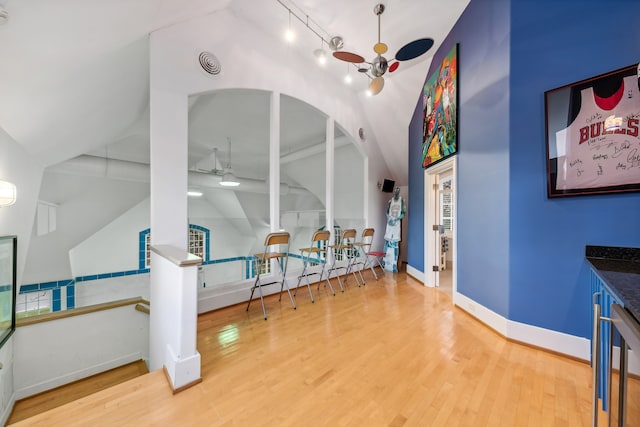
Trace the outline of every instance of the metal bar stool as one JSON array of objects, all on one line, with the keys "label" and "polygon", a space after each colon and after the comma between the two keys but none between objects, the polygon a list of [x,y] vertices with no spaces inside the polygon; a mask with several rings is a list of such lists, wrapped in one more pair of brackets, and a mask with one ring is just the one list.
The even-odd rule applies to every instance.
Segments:
[{"label": "metal bar stool", "polygon": [[[314,300],[310,285],[309,276],[313,275],[320,274],[318,285],[318,289],[319,289],[325,269],[327,260],[326,257],[327,248],[330,237],[330,232],[327,230],[321,230],[315,232],[312,237],[310,247],[300,249],[301,255],[304,265],[303,271],[298,278],[297,286],[294,292],[294,296],[297,296],[297,291],[303,277],[306,279],[307,285],[312,303],[314,302]],[[311,263],[316,264],[322,264],[322,268],[319,273],[316,271],[309,271],[309,266]],[[333,295],[335,296],[335,291],[333,288],[329,279],[329,275],[327,274],[326,280]]]},{"label": "metal bar stool", "polygon": [[362,268],[359,271],[364,284],[364,278],[362,274],[363,269],[370,268],[375,279],[379,280],[374,268],[376,263],[383,270],[382,264],[380,262],[380,258],[384,256],[384,252],[374,251],[370,250],[373,242],[374,230],[373,228],[364,228],[362,235],[362,240],[353,244],[358,250],[358,256],[360,257],[364,256],[364,260],[356,261],[355,265],[361,264]]},{"label": "metal bar stool", "polygon": [[[329,268],[328,273],[329,275],[333,271],[341,269],[345,269],[345,286],[347,282],[349,273],[352,273],[359,287],[360,285],[358,278],[352,268],[354,259],[355,251],[353,244],[355,242],[356,234],[356,229],[344,229],[338,244],[329,246],[333,252],[333,260],[331,268]],[[336,266],[338,258],[348,261],[346,266]],[[344,287],[342,283],[339,275],[337,275],[338,282],[342,291],[344,291]]]},{"label": "metal bar stool", "polygon": [[[256,288],[258,288],[260,296],[264,318],[266,320],[267,318],[262,289],[263,286],[281,283],[280,299],[281,301],[282,292],[285,287],[289,295],[293,308],[296,309],[296,306],[285,279],[287,267],[290,236],[288,232],[274,232],[266,236],[264,247],[264,252],[259,254],[254,255],[257,272],[256,279],[251,289],[251,295],[246,310],[248,311]],[[271,260],[276,260],[281,274],[281,280],[276,280],[272,282],[262,283],[262,275],[267,273],[266,263],[271,263]],[[281,250],[284,246],[285,250]]]}]

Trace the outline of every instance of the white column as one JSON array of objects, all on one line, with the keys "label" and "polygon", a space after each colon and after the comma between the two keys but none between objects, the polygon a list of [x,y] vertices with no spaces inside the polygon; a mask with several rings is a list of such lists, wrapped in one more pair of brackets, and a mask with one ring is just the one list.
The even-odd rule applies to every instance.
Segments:
[{"label": "white column", "polygon": [[[150,222],[152,248],[163,247],[179,255],[175,257],[181,261],[188,260],[188,211],[187,198],[188,176],[188,97],[182,92],[177,90],[160,75],[155,75],[151,65],[150,100]],[[176,265],[154,251],[151,256],[150,295],[151,309],[149,323],[149,370],[164,369],[172,389],[176,392],[200,381],[200,356],[196,349],[197,317],[197,265]],[[156,52],[152,45],[150,61],[153,65]]]},{"label": "white column", "polygon": [[270,102],[270,137],[269,160],[269,183],[270,205],[270,224],[272,233],[280,229],[280,161],[280,92],[272,92]]},{"label": "white column", "polygon": [[[151,246],[151,280],[156,289],[155,298],[151,300],[150,321],[150,333],[152,346],[150,352],[151,370],[163,367],[174,392],[200,382],[201,357],[196,348],[197,334],[197,283],[198,266],[202,260],[198,257],[168,245]],[[161,364],[156,363],[160,360]]]},{"label": "white column", "polygon": [[188,235],[187,205],[188,129],[188,99],[183,95],[159,89],[151,92],[150,115],[150,178],[151,182],[150,209],[151,245],[170,245],[186,251]]},{"label": "white column", "polygon": [[326,121],[326,201],[326,229],[330,231],[333,239],[334,229],[334,158],[335,136],[335,122],[332,117],[328,117]]}]

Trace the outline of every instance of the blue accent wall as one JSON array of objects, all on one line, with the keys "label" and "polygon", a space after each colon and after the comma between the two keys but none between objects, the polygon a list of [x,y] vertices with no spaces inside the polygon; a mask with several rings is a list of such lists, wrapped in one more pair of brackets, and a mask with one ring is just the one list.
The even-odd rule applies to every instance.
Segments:
[{"label": "blue accent wall", "polygon": [[[509,5],[508,1],[472,0],[450,33],[435,54],[425,80],[436,68],[455,43],[459,44],[458,60],[459,68],[459,116],[458,131],[459,143],[457,189],[458,271],[458,291],[503,316],[508,316],[509,293],[509,254],[508,247],[509,215],[508,197],[509,191],[509,82]],[[417,242],[409,242],[409,264],[417,268],[412,250],[416,251],[418,257],[424,257],[423,247],[424,211],[416,208],[424,205],[424,173],[421,166],[422,116],[414,113],[410,128],[409,167],[409,228],[409,235],[421,239]],[[417,135],[411,132],[414,126],[420,128]],[[416,232],[412,227],[416,222],[421,224]],[[421,98],[416,109],[422,111]],[[411,191],[415,186],[420,191]]]},{"label": "blue accent wall", "polygon": [[590,304],[589,271],[584,261],[585,244],[640,247],[640,194],[611,195],[550,199],[546,195],[546,163],[544,119],[544,91],[640,62],[640,2],[628,0],[597,0],[571,1],[539,0],[535,2],[511,2],[510,140],[510,249],[511,257],[510,280],[510,319],[582,337],[590,335]]},{"label": "blue accent wall", "polygon": [[413,115],[409,128],[409,145],[408,149],[409,157],[409,165],[408,174],[409,179],[407,212],[408,228],[407,259],[408,265],[420,271],[424,271],[424,174],[420,164],[422,150],[423,110],[421,95]]},{"label": "blue accent wall", "polygon": [[[559,1],[555,0],[519,1],[472,0],[434,57],[428,76],[454,43],[459,43],[459,136],[458,173],[458,291],[508,319],[577,336],[588,337],[590,328],[589,270],[584,260],[585,244],[640,247],[640,193],[548,199],[546,195],[546,167],[544,107],[544,91],[639,62],[640,58],[640,2],[629,0],[601,0]],[[417,146],[421,144],[422,130],[414,131],[423,118],[414,112],[409,132],[409,264],[417,268],[422,265],[423,253],[424,186]],[[420,99],[416,112],[422,108]]]}]

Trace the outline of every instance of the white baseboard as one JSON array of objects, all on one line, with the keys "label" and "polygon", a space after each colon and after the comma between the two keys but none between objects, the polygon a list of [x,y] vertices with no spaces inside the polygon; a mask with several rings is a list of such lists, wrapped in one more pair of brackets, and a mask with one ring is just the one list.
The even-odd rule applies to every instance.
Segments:
[{"label": "white baseboard", "polygon": [[457,306],[505,337],[517,341],[583,360],[590,360],[590,340],[585,338],[571,335],[539,327],[510,320],[485,307],[462,294],[456,293],[454,300]]},{"label": "white baseboard", "polygon": [[6,425],[11,414],[16,401],[15,392],[14,392],[11,397],[6,408],[5,408],[0,419],[0,425],[4,426],[5,425]]},{"label": "white baseboard", "polygon": [[142,353],[136,352],[131,354],[119,357],[115,359],[59,376],[54,378],[16,390],[14,394],[15,399],[18,400],[70,383],[117,367],[143,359]]},{"label": "white baseboard", "polygon": [[424,273],[408,264],[406,266],[406,273],[415,279],[424,284],[425,282],[424,277]]},{"label": "white baseboard", "polygon": [[507,325],[508,321],[507,319],[460,293],[456,292],[453,299],[454,300],[454,304],[494,330],[506,337],[508,329]]}]

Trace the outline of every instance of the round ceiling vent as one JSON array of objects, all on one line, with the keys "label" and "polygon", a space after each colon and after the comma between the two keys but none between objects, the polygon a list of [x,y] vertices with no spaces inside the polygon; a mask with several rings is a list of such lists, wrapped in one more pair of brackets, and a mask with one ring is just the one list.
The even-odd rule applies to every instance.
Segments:
[{"label": "round ceiling vent", "polygon": [[199,55],[199,61],[200,65],[205,72],[210,75],[218,75],[221,71],[221,65],[217,57],[211,53],[207,52],[201,52]]}]

